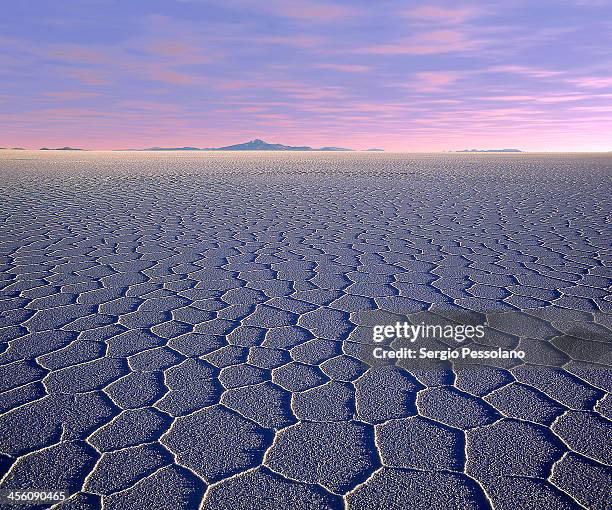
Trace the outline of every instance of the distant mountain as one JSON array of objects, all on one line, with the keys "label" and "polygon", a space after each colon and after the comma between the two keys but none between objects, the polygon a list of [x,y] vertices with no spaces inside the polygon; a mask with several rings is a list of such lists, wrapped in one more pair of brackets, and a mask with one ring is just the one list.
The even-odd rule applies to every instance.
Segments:
[{"label": "distant mountain", "polygon": [[221,147],[213,150],[231,151],[242,150],[258,150],[281,151],[305,151],[312,150],[312,147],[302,146],[297,147],[293,146],[288,146],[281,144],[271,144],[259,139],[255,139],[248,142]]},{"label": "distant mountain", "polygon": [[482,153],[497,152],[516,153],[521,153],[522,151],[518,149],[492,149],[488,150],[470,149],[464,149],[466,150],[454,151],[457,152],[468,152],[475,153],[473,152]]},{"label": "distant mountain", "polygon": [[39,149],[42,150],[46,150],[44,151],[51,150],[70,151],[81,151],[85,149],[75,148],[74,148],[66,146],[67,147],[58,148],[54,149],[46,148],[46,147]]},{"label": "distant mountain", "polygon": [[354,150],[349,148],[333,147],[322,147],[318,149],[313,149],[311,150],[320,151],[352,151]]},{"label": "distant mountain", "polygon": [[317,149],[307,146],[289,146],[281,144],[272,143],[268,143],[260,139],[255,139],[248,142],[207,150],[223,150],[227,151],[248,150],[286,151],[348,151],[353,150],[344,148],[327,146]]},{"label": "distant mountain", "polygon": [[366,149],[366,151],[373,152],[384,152],[384,149],[376,148],[368,148],[370,149]]},{"label": "distant mountain", "polygon": [[0,150],[26,150],[26,149],[19,147],[5,148],[7,147],[0,147]]},{"label": "distant mountain", "polygon": [[260,151],[258,150],[267,151],[353,151],[351,149],[336,147],[322,147],[317,149],[307,146],[289,146],[281,144],[276,144],[268,143],[260,139],[255,139],[248,142],[215,148],[203,148],[187,147],[173,148],[157,147],[141,149],[145,151]]}]

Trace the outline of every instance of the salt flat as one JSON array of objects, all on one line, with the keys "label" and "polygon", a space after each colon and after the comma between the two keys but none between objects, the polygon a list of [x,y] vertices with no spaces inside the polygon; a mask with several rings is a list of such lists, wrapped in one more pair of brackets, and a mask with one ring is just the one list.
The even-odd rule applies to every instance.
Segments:
[{"label": "salt flat", "polygon": [[[311,153],[136,153],[0,151],[0,465],[3,489],[66,489],[72,496],[57,508],[96,508],[317,509],[609,508],[612,483],[610,329],[612,155]],[[395,363],[372,367],[367,343],[358,326],[366,321],[431,311],[512,321],[498,330],[530,350],[532,361],[480,368],[417,368]],[[564,346],[544,339],[537,327],[567,333]]]}]

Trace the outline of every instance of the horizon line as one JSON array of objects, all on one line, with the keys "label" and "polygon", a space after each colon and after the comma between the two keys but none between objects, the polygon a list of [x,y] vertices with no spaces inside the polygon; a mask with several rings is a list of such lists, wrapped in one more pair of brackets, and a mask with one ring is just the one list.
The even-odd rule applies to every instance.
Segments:
[{"label": "horizon line", "polygon": [[366,152],[373,153],[418,154],[480,154],[484,155],[489,154],[505,154],[509,155],[530,154],[601,154],[612,153],[612,149],[608,150],[521,150],[512,151],[500,149],[498,150],[491,149],[475,150],[391,150],[381,149],[377,150],[363,149],[329,150],[312,149],[310,150],[282,150],[266,149],[244,150],[227,150],[212,148],[192,148],[194,149],[174,148],[166,149],[161,147],[157,148],[131,149],[106,149],[72,148],[68,149],[58,148],[54,149],[48,148],[4,147],[0,147],[0,151],[56,152],[68,153],[73,152],[162,152],[166,153],[177,152],[187,153],[194,152],[253,152],[258,153],[262,152],[291,153],[299,152],[310,153],[316,152],[335,153]]}]

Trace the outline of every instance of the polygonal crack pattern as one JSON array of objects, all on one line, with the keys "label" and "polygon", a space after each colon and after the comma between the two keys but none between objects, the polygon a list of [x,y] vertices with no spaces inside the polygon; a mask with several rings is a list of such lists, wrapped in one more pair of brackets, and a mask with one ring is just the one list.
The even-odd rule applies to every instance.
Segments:
[{"label": "polygonal crack pattern", "polygon": [[[425,310],[516,311],[555,318],[561,323],[581,321],[610,340],[610,230],[604,221],[609,212],[611,156],[513,156],[354,154],[179,155],[78,153],[1,157],[0,175],[0,457],[3,489],[66,489],[72,496],[56,508],[352,509],[429,508],[610,508],[610,369],[566,357],[548,345],[561,363],[427,372],[396,366],[371,368],[351,335],[362,313],[413,313]],[[543,348],[528,334],[524,346]]]}]

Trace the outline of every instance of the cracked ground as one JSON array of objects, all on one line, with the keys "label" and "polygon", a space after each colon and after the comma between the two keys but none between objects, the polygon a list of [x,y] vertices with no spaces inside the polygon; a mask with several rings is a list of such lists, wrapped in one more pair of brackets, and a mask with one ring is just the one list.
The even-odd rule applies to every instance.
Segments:
[{"label": "cracked ground", "polygon": [[[612,155],[482,155],[155,153],[46,153],[3,151],[0,160],[0,468],[2,489],[64,489],[71,495],[61,509],[403,509],[610,509],[612,480],[610,328]],[[482,369],[413,370],[398,363],[372,367],[357,329],[365,316],[433,311],[515,313],[542,321],[561,332],[578,324],[593,335],[589,350],[604,353],[594,360],[560,350],[527,327],[521,338],[541,355],[538,362],[494,364]]]}]

